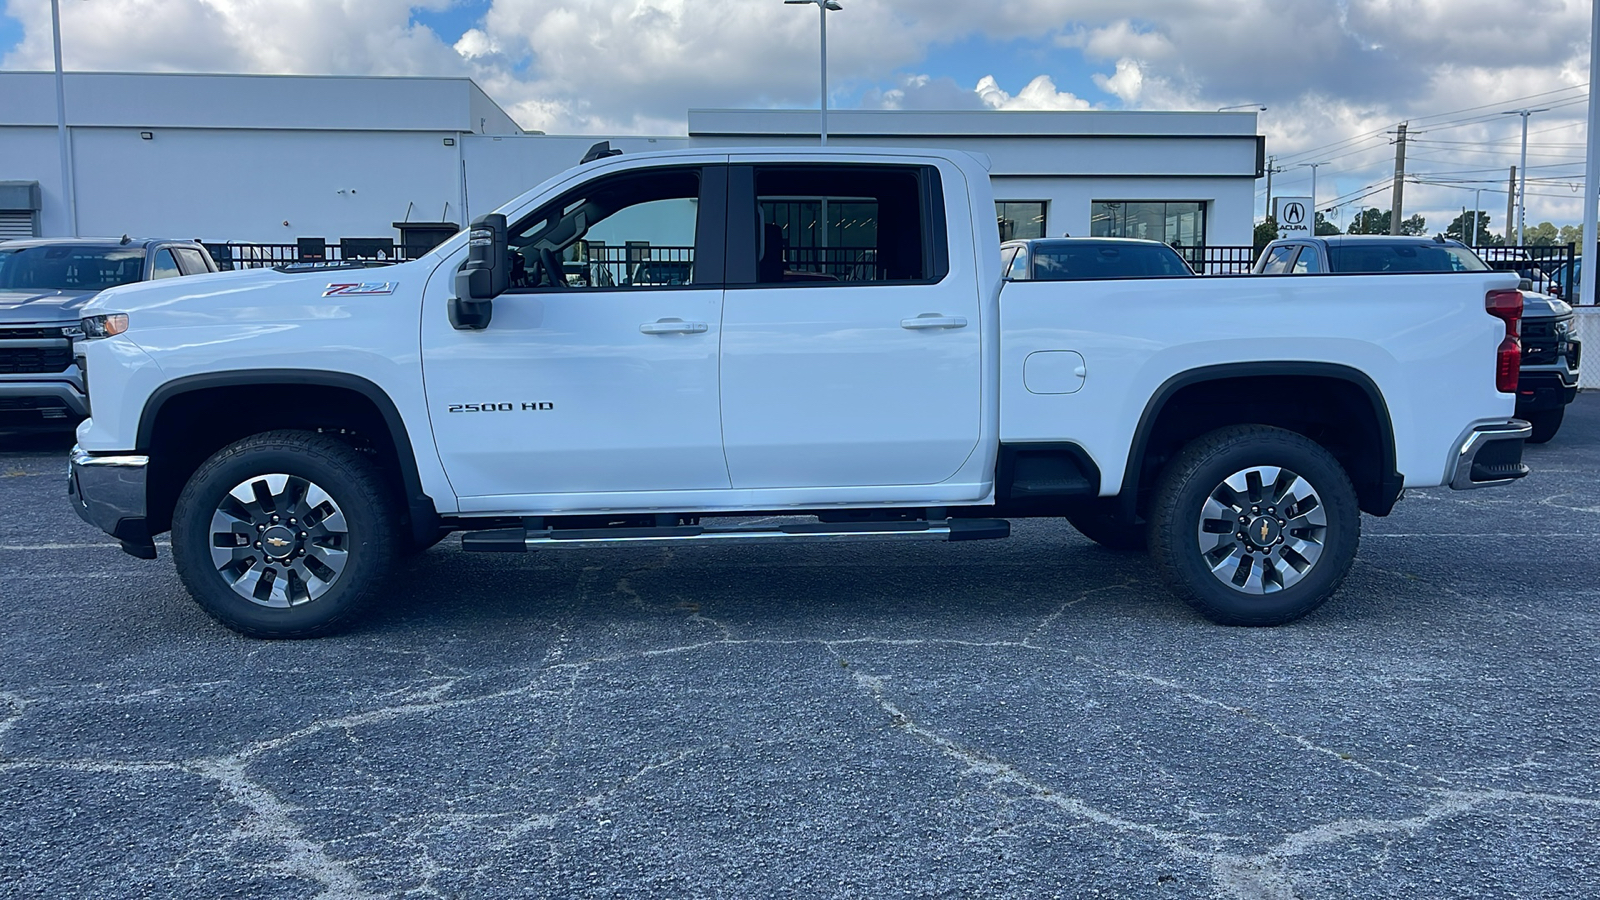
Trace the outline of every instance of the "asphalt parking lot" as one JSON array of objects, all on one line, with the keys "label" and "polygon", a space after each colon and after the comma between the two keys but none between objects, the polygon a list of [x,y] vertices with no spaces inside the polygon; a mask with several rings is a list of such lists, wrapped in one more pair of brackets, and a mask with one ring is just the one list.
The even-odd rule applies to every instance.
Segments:
[{"label": "asphalt parking lot", "polygon": [[1414,492],[1388,520],[1369,519],[1357,567],[1339,597],[1304,622],[1268,631],[1208,625],[1163,593],[1140,558],[1102,551],[1059,522],[1019,522],[1012,540],[961,545],[900,544],[466,555],[448,541],[400,571],[388,602],[349,634],[311,642],[251,642],[215,626],[183,593],[164,547],[158,562],[132,560],[72,514],[64,500],[65,440],[0,434],[0,896],[26,897],[973,896],[1328,898],[1367,897],[1576,897],[1600,894],[1600,465],[1600,396],[1583,396],[1554,443],[1527,451],[1535,474],[1507,490]]}]

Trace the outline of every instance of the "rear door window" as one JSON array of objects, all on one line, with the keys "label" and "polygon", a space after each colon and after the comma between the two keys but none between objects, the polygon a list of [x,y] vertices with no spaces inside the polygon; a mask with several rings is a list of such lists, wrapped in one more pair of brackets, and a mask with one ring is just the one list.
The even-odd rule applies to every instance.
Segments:
[{"label": "rear door window", "polygon": [[182,273],[179,268],[171,250],[167,248],[160,248],[153,257],[152,280],[179,277]]},{"label": "rear door window", "polygon": [[1292,274],[1319,274],[1324,271],[1316,251],[1311,247],[1303,247],[1292,268]]},{"label": "rear door window", "polygon": [[1273,249],[1268,256],[1259,274],[1285,274],[1290,271],[1295,255],[1299,248],[1295,245],[1283,245]]},{"label": "rear door window", "polygon": [[211,270],[207,265],[200,251],[192,248],[183,248],[173,248],[173,252],[176,256],[179,265],[184,275],[208,274]]},{"label": "rear door window", "polygon": [[1029,280],[1029,265],[1030,255],[1028,249],[1024,247],[1019,249],[1009,268],[1007,277],[1012,280]]}]

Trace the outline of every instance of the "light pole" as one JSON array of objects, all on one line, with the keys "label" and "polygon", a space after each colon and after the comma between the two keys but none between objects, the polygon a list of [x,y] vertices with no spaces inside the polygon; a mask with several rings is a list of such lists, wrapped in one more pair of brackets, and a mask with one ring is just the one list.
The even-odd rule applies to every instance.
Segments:
[{"label": "light pole", "polygon": [[[1581,237],[1581,259],[1587,259],[1588,276],[1578,286],[1578,303],[1593,306],[1596,301],[1595,280],[1596,261],[1590,257],[1596,255],[1590,251],[1597,247],[1600,213],[1596,212],[1597,175],[1600,171],[1600,107],[1591,96],[1588,106],[1587,124],[1583,230]],[[1600,76],[1600,0],[1596,0],[1593,7],[1591,26],[1591,52],[1590,67],[1591,83]],[[1569,285],[1578,278],[1569,278]]]},{"label": "light pole", "polygon": [[1523,175],[1517,186],[1517,245],[1525,245],[1525,186],[1527,178],[1527,153],[1528,121],[1531,114],[1548,110],[1550,108],[1530,109],[1525,108],[1520,110],[1504,111],[1503,114],[1512,115],[1520,115],[1522,120],[1521,157],[1519,171]]},{"label": "light pole", "polygon": [[54,73],[58,122],[58,137],[62,183],[70,236],[78,237],[74,181],[71,169],[67,127],[65,118],[64,81],[62,58],[59,0],[51,0],[51,6],[54,52]]},{"label": "light pole", "polygon": [[786,5],[805,5],[813,3],[819,7],[820,22],[821,66],[820,134],[820,143],[825,146],[827,141],[828,81],[826,30],[827,12],[838,11],[843,7],[835,0],[784,0]]},{"label": "light pole", "polygon": [[1472,219],[1472,227],[1471,238],[1464,242],[1470,247],[1477,243],[1477,239],[1480,229],[1479,220],[1481,205],[1481,198],[1482,188],[1476,188]]},{"label": "light pole", "polygon": [[[1296,164],[1295,168],[1309,167],[1312,172],[1312,184],[1311,189],[1312,205],[1314,212],[1317,208],[1317,171],[1318,167],[1328,163],[1325,161],[1320,162]],[[1312,229],[1313,233],[1315,232],[1315,219],[1314,217]]]}]

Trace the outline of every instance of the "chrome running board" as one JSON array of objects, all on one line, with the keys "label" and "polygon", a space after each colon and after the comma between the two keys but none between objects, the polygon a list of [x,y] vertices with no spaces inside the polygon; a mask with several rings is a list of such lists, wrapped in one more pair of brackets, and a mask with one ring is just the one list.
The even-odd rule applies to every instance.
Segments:
[{"label": "chrome running board", "polygon": [[993,519],[945,519],[941,520],[849,523],[808,523],[779,525],[679,526],[533,530],[518,528],[463,533],[462,550],[473,552],[520,552],[555,549],[590,549],[619,546],[722,542],[839,542],[899,540],[958,541],[1006,538],[1010,533],[1009,521]]}]

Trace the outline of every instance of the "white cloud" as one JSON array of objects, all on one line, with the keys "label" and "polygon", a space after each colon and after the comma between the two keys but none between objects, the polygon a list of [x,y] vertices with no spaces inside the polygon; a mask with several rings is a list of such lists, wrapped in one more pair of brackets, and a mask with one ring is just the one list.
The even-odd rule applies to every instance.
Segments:
[{"label": "white cloud", "polygon": [[[1348,194],[1382,181],[1393,156],[1384,131],[1409,118],[1418,133],[1410,170],[1436,179],[1493,176],[1515,160],[1516,124],[1506,117],[1469,125],[1446,121],[1445,111],[1498,104],[1587,82],[1588,0],[1357,0],[1014,0],[975,7],[970,0],[853,0],[830,18],[830,72],[836,94],[877,108],[1081,109],[1085,108],[1204,109],[1255,101],[1270,107],[1259,119],[1271,153],[1290,162],[1331,161],[1319,171],[1322,192]],[[816,104],[817,11],[764,0],[493,0],[482,20],[459,34],[438,34],[413,22],[413,8],[447,9],[452,0],[75,0],[62,4],[68,68],[108,70],[470,75],[528,129],[588,133],[682,132],[688,107]],[[1550,176],[1547,193],[1565,195],[1575,153],[1569,145],[1582,140],[1580,92],[1569,90],[1532,104],[1558,107],[1535,117],[1535,174]],[[1039,52],[1035,78],[1015,93],[1016,69],[983,80],[975,90],[942,75],[932,59],[975,37],[977,44]],[[7,12],[24,24],[24,40],[0,64],[11,69],[50,67],[49,0],[3,0]],[[1410,185],[1407,205],[1444,212],[1470,202],[1471,192],[1433,185]],[[1098,71],[1081,95],[1059,88],[1082,64],[1061,65],[1062,55],[1079,55]],[[1532,198],[1531,219],[1562,216],[1577,204],[1569,197]],[[1278,176],[1286,188],[1309,182],[1309,172],[1298,170]]]},{"label": "white cloud", "polygon": [[1091,108],[1091,104],[1071,93],[1058,90],[1053,80],[1047,75],[1040,75],[1028,83],[1015,97],[1001,89],[993,76],[984,76],[977,85],[975,91],[987,107],[997,110],[1083,110]]}]

